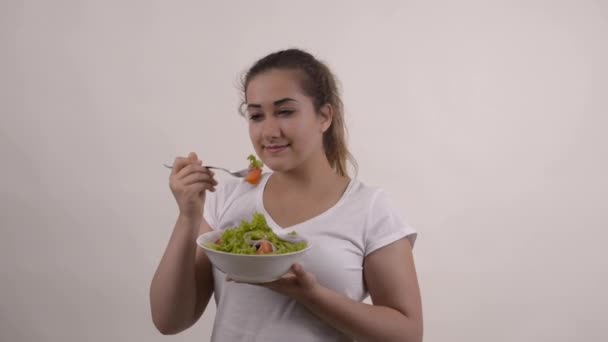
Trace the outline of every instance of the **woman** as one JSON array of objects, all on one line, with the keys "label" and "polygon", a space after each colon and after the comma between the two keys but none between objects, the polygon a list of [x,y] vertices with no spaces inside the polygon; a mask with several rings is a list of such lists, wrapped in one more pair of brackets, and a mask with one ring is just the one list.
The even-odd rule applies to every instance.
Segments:
[{"label": "woman", "polygon": [[[170,179],[170,186],[179,207],[179,215],[168,245],[152,281],[150,295],[153,322],[162,334],[175,334],[193,325],[203,313],[213,292],[217,305],[212,341],[224,342],[251,341],[422,341],[422,315],[420,295],[412,253],[416,232],[402,221],[391,207],[384,192],[348,177],[346,162],[351,157],[346,146],[343,112],[334,77],[326,66],[305,51],[290,49],[271,54],[258,61],[248,72],[244,80],[244,114],[248,120],[250,138],[257,155],[272,172],[264,174],[259,184],[252,185],[240,179],[230,179],[219,183],[193,152],[186,158],[176,158]],[[197,235],[213,230],[231,228],[251,218],[254,212],[262,212],[273,230],[296,230],[310,240],[315,246],[289,274],[274,282],[258,285],[233,282],[212,266],[202,249],[195,246]],[[361,302],[371,295],[373,305]]]}]

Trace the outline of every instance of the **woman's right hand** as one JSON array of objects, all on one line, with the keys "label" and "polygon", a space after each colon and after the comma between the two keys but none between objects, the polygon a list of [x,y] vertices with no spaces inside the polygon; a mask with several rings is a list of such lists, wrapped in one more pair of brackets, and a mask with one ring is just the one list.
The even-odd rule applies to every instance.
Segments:
[{"label": "woman's right hand", "polygon": [[179,157],[175,159],[170,177],[170,187],[178,205],[181,215],[191,218],[202,217],[205,198],[205,192],[208,190],[214,192],[217,182],[214,178],[214,173],[202,165],[202,161],[200,161],[195,153],[191,152],[187,158]]}]

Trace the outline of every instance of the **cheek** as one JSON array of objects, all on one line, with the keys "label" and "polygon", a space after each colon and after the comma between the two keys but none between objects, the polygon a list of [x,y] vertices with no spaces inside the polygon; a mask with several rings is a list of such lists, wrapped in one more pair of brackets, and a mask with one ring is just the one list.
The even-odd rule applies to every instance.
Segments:
[{"label": "cheek", "polygon": [[296,149],[303,152],[307,150],[316,148],[316,140],[320,138],[316,135],[317,129],[314,125],[305,125],[300,125],[290,128],[290,137],[291,137]]},{"label": "cheek", "polygon": [[253,141],[258,137],[259,133],[259,129],[255,124],[249,123],[248,127],[249,135],[252,141]]},{"label": "cheek", "polygon": [[250,141],[256,153],[259,155],[260,151],[259,150],[259,141],[260,143],[259,134],[259,130],[255,125],[249,124],[248,130],[249,134]]},{"label": "cheek", "polygon": [[304,130],[301,123],[295,122],[286,122],[281,126],[281,130],[283,133],[292,143],[299,144],[305,136],[303,133]]}]

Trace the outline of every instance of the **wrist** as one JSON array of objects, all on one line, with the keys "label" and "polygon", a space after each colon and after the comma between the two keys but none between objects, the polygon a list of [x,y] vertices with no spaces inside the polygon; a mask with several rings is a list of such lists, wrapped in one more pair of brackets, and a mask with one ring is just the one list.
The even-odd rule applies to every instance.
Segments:
[{"label": "wrist", "polygon": [[327,294],[328,289],[317,283],[312,288],[307,291],[302,295],[300,297],[298,301],[305,306],[309,307],[314,306],[323,301]]},{"label": "wrist", "polygon": [[192,231],[194,233],[198,233],[203,218],[202,214],[198,215],[189,214],[183,213],[180,212],[177,219],[178,226],[183,227],[184,227],[188,230]]},{"label": "wrist", "polygon": [[184,222],[189,222],[196,223],[196,221],[201,221],[203,217],[203,213],[201,212],[189,212],[179,211],[178,218],[180,220]]}]

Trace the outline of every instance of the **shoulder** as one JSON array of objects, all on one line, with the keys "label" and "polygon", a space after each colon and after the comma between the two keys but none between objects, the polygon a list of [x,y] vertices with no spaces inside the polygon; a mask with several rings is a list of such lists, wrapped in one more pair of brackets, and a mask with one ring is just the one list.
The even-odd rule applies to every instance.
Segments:
[{"label": "shoulder", "polygon": [[389,201],[387,192],[382,188],[377,186],[369,185],[357,179],[352,179],[350,184],[345,195],[346,199],[351,202],[356,203],[360,206],[365,206],[369,210],[378,204],[388,204]]},{"label": "shoulder", "polygon": [[364,217],[362,219],[364,222],[361,227],[366,247],[366,255],[386,245],[404,237],[408,237],[413,246],[417,234],[414,228],[408,224],[404,217],[402,210],[396,205],[387,191],[380,187],[367,185],[357,180],[349,192],[349,200]]}]

